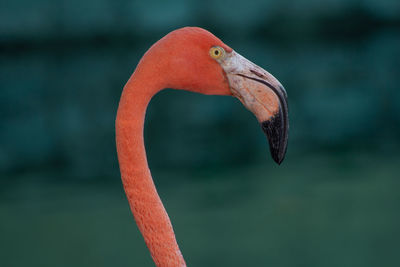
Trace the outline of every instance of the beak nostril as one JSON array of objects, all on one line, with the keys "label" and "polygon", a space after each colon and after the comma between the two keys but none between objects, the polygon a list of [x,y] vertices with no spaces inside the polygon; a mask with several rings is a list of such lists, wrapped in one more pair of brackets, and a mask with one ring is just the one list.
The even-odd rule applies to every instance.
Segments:
[{"label": "beak nostril", "polygon": [[251,69],[250,72],[251,72],[257,76],[261,78],[265,78],[264,79],[266,78],[265,75],[264,75],[261,73],[253,69]]}]

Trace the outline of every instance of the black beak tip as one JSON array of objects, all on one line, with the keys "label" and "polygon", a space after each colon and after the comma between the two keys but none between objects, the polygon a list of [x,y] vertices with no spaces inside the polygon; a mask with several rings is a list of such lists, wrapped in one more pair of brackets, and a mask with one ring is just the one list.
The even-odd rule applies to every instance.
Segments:
[{"label": "black beak tip", "polygon": [[279,165],[281,165],[281,164],[283,161],[285,157],[285,155],[281,156],[279,156],[279,153],[277,153],[274,155],[275,154],[271,151],[272,156],[275,162]]},{"label": "black beak tip", "polygon": [[288,134],[287,130],[289,126],[285,124],[280,112],[268,120],[261,123],[261,126],[268,139],[270,148],[271,155],[274,161],[279,165],[283,162],[286,153],[287,147]]},{"label": "black beak tip", "polygon": [[283,152],[278,150],[275,150],[270,147],[270,149],[271,155],[274,161],[280,166],[283,161],[284,160],[286,151]]}]

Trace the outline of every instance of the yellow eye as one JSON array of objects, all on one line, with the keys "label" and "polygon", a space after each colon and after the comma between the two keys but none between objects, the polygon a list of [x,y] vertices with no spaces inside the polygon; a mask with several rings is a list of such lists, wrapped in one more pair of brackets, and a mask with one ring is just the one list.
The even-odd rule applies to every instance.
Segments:
[{"label": "yellow eye", "polygon": [[211,47],[211,49],[209,51],[209,55],[214,59],[218,59],[222,58],[225,54],[225,52],[223,48],[218,46],[213,46],[215,47]]}]

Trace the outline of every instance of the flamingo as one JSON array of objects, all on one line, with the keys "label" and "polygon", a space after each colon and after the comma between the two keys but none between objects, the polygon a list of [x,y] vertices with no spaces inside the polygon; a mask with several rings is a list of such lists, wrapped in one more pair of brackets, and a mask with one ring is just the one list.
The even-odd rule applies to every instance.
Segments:
[{"label": "flamingo", "polygon": [[268,139],[272,158],[279,164],[283,161],[286,153],[289,127],[288,118],[287,95],[285,90],[278,80],[269,73],[246,59],[205,29],[194,27],[185,27],[171,32],[158,41],[144,54],[132,75],[124,87],[120,100],[116,120],[116,143],[122,182],[132,213],[156,266],[161,267],[182,267],[186,264],[176,240],[171,222],[156,190],[147,162],[143,133],[146,109],[150,100],[156,93],[165,88],[180,89],[210,95],[225,95],[237,97],[246,108],[252,112],[256,117]]}]

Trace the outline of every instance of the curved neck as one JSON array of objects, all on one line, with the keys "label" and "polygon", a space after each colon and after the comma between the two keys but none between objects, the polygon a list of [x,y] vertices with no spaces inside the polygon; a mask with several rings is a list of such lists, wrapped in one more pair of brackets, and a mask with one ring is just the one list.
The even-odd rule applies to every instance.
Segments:
[{"label": "curved neck", "polygon": [[139,229],[142,234],[153,259],[155,263],[158,267],[179,267],[186,266],[185,262],[177,244],[172,226],[170,220],[160,199],[151,176],[146,157],[143,134],[145,114],[147,106],[152,96],[161,89],[157,81],[139,78],[137,74],[133,75],[126,85],[124,89],[121,97],[116,120],[116,138],[118,157],[123,185],[133,214]]}]

